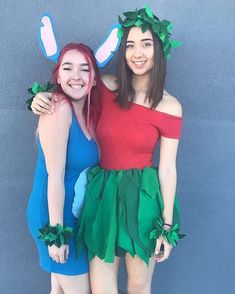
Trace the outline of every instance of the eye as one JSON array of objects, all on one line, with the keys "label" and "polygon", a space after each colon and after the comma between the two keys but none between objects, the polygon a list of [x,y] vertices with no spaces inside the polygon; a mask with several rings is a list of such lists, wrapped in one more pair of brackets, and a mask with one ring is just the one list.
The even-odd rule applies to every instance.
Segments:
[{"label": "eye", "polygon": [[68,71],[72,70],[72,69],[68,67],[65,67],[61,69],[64,69],[62,70]]},{"label": "eye", "polygon": [[133,48],[135,46],[132,44],[126,44],[126,49]]},{"label": "eye", "polygon": [[90,68],[83,68],[82,71],[86,72],[90,72]]},{"label": "eye", "polygon": [[148,47],[152,46],[152,42],[145,42],[143,45],[143,47]]}]

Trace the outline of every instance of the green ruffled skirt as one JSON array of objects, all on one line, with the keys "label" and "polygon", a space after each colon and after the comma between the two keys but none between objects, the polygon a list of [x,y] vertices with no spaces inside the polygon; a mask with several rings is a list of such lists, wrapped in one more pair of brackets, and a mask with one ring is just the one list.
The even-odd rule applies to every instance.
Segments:
[{"label": "green ruffled skirt", "polygon": [[[78,255],[84,246],[87,246],[89,261],[96,255],[105,262],[112,263],[115,256],[124,256],[127,252],[132,256],[138,256],[148,264],[149,258],[153,255],[155,248],[156,240],[150,238],[150,232],[156,229],[154,224],[158,218],[162,214],[164,205],[160,191],[158,176],[156,168],[148,167],[141,169],[117,170],[105,170],[98,166],[95,166],[88,171],[88,182],[84,206],[79,221],[79,228],[77,236]],[[177,198],[174,206],[173,223],[179,223],[179,212]]]}]

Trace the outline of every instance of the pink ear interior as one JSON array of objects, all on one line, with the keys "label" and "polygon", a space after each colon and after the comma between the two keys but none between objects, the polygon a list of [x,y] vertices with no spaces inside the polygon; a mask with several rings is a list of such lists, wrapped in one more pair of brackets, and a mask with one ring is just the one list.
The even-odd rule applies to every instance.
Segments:
[{"label": "pink ear interior", "polygon": [[98,49],[95,55],[95,57],[99,63],[101,63],[103,62],[109,57],[110,53],[114,52],[118,44],[119,40],[117,36],[117,34],[118,28],[114,28],[111,32],[109,36],[102,46]]},{"label": "pink ear interior", "polygon": [[57,53],[57,46],[54,35],[50,18],[47,16],[43,16],[41,20],[42,25],[40,29],[41,40],[42,40],[47,56],[52,56]]}]

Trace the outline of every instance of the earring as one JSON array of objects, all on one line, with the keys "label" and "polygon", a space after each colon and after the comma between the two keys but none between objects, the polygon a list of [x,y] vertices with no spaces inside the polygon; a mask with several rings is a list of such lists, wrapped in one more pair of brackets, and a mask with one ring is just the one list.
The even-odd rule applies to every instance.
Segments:
[{"label": "earring", "polygon": [[95,87],[96,85],[96,81],[93,81],[92,86]]}]

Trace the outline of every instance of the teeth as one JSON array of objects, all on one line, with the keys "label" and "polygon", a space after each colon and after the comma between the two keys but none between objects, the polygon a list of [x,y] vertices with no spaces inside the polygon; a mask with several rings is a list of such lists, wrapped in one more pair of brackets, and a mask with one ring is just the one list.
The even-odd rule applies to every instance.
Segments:
[{"label": "teeth", "polygon": [[137,65],[141,65],[145,64],[145,61],[137,61],[133,63]]},{"label": "teeth", "polygon": [[74,89],[79,89],[83,88],[83,85],[71,84],[70,83],[70,87]]}]

